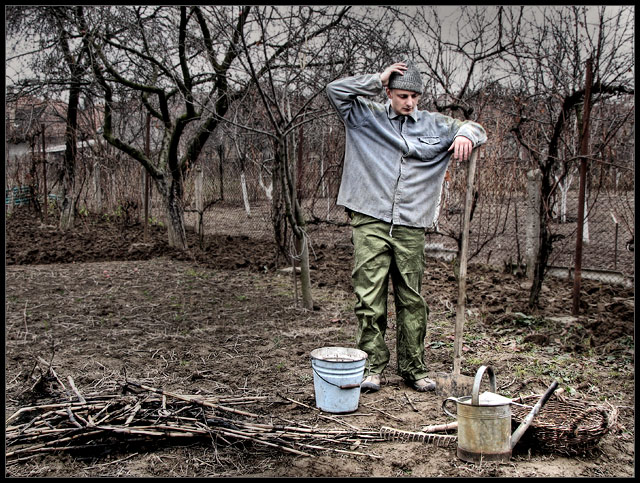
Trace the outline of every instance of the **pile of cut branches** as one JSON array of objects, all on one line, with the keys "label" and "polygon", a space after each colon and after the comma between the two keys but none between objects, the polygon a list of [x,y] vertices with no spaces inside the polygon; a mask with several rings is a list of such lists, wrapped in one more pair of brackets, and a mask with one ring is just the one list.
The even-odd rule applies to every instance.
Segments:
[{"label": "pile of cut branches", "polygon": [[267,396],[249,396],[209,397],[178,394],[125,380],[120,394],[100,395],[82,395],[68,377],[74,394],[65,401],[23,407],[6,419],[6,457],[8,463],[21,461],[42,453],[94,449],[112,445],[114,438],[127,441],[139,440],[199,438],[212,444],[253,443],[304,456],[312,456],[312,452],[327,451],[376,457],[352,450],[363,442],[384,441],[379,431],[356,429],[330,429],[298,424],[283,425],[260,423],[260,416],[237,407],[267,400]]},{"label": "pile of cut branches", "polygon": [[456,436],[416,433],[385,427],[378,429],[365,429],[359,428],[286,396],[278,395],[280,402],[293,403],[317,411],[318,418],[341,424],[345,429],[326,428],[285,420],[280,424],[274,424],[274,416],[262,416],[239,407],[252,404],[279,402],[267,396],[242,395],[238,396],[219,396],[185,395],[153,387],[126,379],[111,386],[111,394],[80,393],[71,375],[67,377],[68,388],[49,362],[37,357],[41,375],[27,392],[48,394],[47,403],[21,407],[5,421],[6,460],[11,465],[44,453],[80,451],[107,449],[119,442],[132,442],[200,440],[212,445],[225,444],[254,444],[303,456],[326,451],[379,458],[377,455],[355,451],[369,443],[385,441],[419,441],[449,448],[455,442]]}]

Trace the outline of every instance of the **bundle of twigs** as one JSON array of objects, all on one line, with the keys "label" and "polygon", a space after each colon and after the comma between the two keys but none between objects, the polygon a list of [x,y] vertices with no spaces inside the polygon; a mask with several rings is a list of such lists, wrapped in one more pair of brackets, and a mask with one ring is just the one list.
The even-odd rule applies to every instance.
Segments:
[{"label": "bundle of twigs", "polygon": [[377,456],[352,450],[362,442],[383,441],[379,431],[358,429],[326,429],[302,425],[283,425],[259,423],[259,415],[236,407],[266,400],[267,396],[207,397],[177,394],[130,381],[124,383],[122,395],[81,395],[69,377],[75,396],[71,400],[21,408],[6,420],[6,456],[8,461],[18,461],[41,453],[85,449],[111,444],[113,438],[137,439],[200,438],[216,443],[248,442],[275,448],[298,455],[311,456],[313,451],[330,451],[358,455]]}]

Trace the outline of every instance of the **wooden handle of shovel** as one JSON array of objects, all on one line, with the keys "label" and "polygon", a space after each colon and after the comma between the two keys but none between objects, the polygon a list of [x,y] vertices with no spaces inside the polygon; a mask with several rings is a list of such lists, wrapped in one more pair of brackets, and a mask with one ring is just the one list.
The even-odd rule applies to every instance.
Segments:
[{"label": "wooden handle of shovel", "polygon": [[454,361],[453,374],[457,377],[460,373],[462,345],[463,341],[463,334],[465,315],[466,291],[467,260],[468,256],[469,234],[470,221],[473,198],[473,189],[475,178],[478,149],[474,149],[470,156],[468,169],[467,182],[461,239],[461,247],[459,263],[459,272],[458,301],[456,309],[456,318],[454,338]]},{"label": "wooden handle of shovel", "polygon": [[554,380],[545,393],[517,428],[511,437],[511,442],[510,444],[512,450],[526,431],[542,407],[551,396],[558,386],[558,382]]}]

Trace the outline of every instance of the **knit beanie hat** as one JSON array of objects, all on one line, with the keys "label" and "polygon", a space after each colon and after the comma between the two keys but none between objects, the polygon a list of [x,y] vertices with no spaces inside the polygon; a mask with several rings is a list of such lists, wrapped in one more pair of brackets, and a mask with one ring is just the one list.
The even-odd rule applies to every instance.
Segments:
[{"label": "knit beanie hat", "polygon": [[406,90],[422,94],[423,87],[422,82],[421,75],[419,71],[411,60],[402,60],[407,65],[407,69],[403,75],[393,72],[389,78],[388,87],[391,89],[397,89]]}]

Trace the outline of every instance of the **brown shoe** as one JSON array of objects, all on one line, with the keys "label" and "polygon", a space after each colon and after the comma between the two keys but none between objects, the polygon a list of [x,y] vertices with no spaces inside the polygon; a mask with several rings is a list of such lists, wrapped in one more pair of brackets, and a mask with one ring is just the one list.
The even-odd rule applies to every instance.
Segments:
[{"label": "brown shoe", "polygon": [[422,378],[410,384],[415,390],[419,392],[423,392],[434,391],[436,387],[436,382],[427,378]]},{"label": "brown shoe", "polygon": [[364,379],[361,384],[361,390],[364,390],[374,392],[380,390],[380,385],[381,379],[379,374],[371,374]]}]

